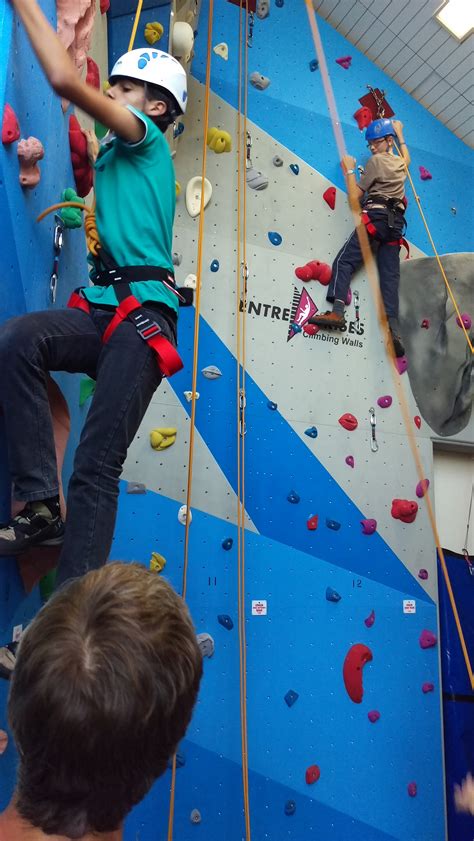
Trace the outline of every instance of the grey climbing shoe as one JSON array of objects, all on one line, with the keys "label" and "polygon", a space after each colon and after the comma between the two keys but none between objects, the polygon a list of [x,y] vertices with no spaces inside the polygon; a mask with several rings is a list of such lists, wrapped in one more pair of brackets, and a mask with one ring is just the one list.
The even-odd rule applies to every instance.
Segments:
[{"label": "grey climbing shoe", "polygon": [[15,556],[34,546],[58,545],[64,541],[64,524],[61,517],[58,503],[51,506],[52,510],[42,502],[27,502],[24,508],[6,524],[0,525],[0,556]]}]

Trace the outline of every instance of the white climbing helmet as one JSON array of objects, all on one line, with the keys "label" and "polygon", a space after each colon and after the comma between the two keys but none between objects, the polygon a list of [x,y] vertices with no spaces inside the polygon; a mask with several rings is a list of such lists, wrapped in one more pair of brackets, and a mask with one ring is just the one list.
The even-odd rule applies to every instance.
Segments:
[{"label": "white climbing helmet", "polygon": [[139,48],[130,51],[121,56],[115,63],[110,74],[109,81],[112,81],[114,76],[122,76],[159,86],[173,95],[182,113],[186,111],[187,97],[187,79],[185,71],[179,62],[168,53],[158,50],[147,48]]}]

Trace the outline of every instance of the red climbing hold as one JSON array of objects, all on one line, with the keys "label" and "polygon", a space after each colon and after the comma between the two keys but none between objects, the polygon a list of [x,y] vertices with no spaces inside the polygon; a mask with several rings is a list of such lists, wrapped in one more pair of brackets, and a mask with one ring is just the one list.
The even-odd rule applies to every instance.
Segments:
[{"label": "red climbing hold", "polygon": [[69,139],[71,154],[71,159],[76,185],[77,192],[79,196],[83,197],[87,196],[91,189],[93,181],[92,172],[92,168],[87,155],[87,140],[75,115],[71,115],[69,119]]},{"label": "red climbing hold", "polygon": [[376,611],[372,610],[368,617],[364,620],[364,625],[365,623],[366,627],[370,628],[374,625],[375,621],[375,612]]},{"label": "red climbing hold", "polygon": [[362,529],[362,533],[366,535],[372,535],[376,531],[377,525],[377,521],[374,519],[365,519],[361,521]]},{"label": "red climbing hold", "polygon": [[431,180],[432,176],[428,169],[427,170],[424,166],[420,166],[419,168],[421,180]]},{"label": "red climbing hold", "polygon": [[347,56],[336,59],[336,63],[337,63],[346,70],[350,68],[351,64],[352,58],[351,56]]},{"label": "red climbing hold", "polygon": [[9,144],[19,139],[20,135],[20,130],[17,118],[15,112],[8,103],[6,103],[4,109],[2,125],[2,144]]},{"label": "red climbing hold", "polygon": [[346,690],[349,696],[354,703],[361,703],[363,695],[362,671],[365,664],[373,660],[373,656],[371,651],[365,644],[355,644],[349,650],[346,656],[343,667],[343,677]]},{"label": "red climbing hold", "polygon": [[416,782],[410,782],[407,787],[408,795],[411,797],[415,797],[417,794],[417,786]]},{"label": "red climbing hold", "polygon": [[308,323],[307,323],[303,325],[303,332],[307,335],[312,336],[316,335],[319,331],[319,327],[316,325]]},{"label": "red climbing hold", "polygon": [[308,530],[316,530],[318,526],[318,515],[312,515],[307,521],[307,526]]},{"label": "red climbing hold", "polygon": [[301,280],[306,282],[310,280],[318,280],[324,287],[330,283],[332,272],[331,268],[328,264],[315,260],[309,262],[303,266],[295,269],[295,275]]},{"label": "red climbing hold", "polygon": [[336,191],[335,187],[328,187],[323,194],[323,198],[330,208],[333,210],[335,209],[336,195]]},{"label": "red climbing hold", "polygon": [[391,514],[394,519],[398,519],[405,523],[412,523],[415,521],[418,510],[418,504],[414,501],[398,499],[393,499],[392,501]]},{"label": "red climbing hold", "polygon": [[430,325],[430,323],[429,319],[423,319],[420,326],[424,329],[429,329]]},{"label": "red climbing hold", "polygon": [[99,68],[95,61],[91,58],[87,56],[87,66],[86,83],[91,86],[99,90],[100,88],[100,73]]},{"label": "red climbing hold", "polygon": [[100,0],[100,10],[101,14],[104,14],[109,10],[110,6],[110,0]]},{"label": "red climbing hold", "polygon": [[320,777],[320,768],[316,765],[311,765],[306,769],[305,778],[308,785],[316,783]]},{"label": "red climbing hold", "polygon": [[434,684],[430,682],[424,682],[422,686],[422,692],[425,694],[429,693],[434,691]]},{"label": "red climbing hold", "polygon": [[425,649],[435,647],[437,643],[437,639],[436,635],[432,632],[426,629],[422,631],[419,640],[420,648]]},{"label": "red climbing hold", "polygon": [[429,487],[430,483],[428,479],[424,479],[420,481],[419,481],[416,487],[416,494],[418,498],[423,498],[427,492]]},{"label": "red climbing hold", "polygon": [[363,131],[362,130],[368,127],[368,126],[373,120],[372,112],[367,106],[363,106],[354,113],[353,117],[357,122],[359,130]]},{"label": "red climbing hold", "polygon": [[421,427],[421,417],[417,415],[418,416],[414,416],[414,422],[418,429],[422,428]]},{"label": "red climbing hold", "polygon": [[353,431],[358,427],[358,422],[354,415],[350,413],[346,413],[340,417],[338,421],[340,425],[348,431]]}]

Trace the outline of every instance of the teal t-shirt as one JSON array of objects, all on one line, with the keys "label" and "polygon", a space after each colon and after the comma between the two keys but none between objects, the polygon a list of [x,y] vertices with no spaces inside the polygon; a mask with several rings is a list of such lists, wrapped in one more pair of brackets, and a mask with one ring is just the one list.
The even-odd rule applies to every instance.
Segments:
[{"label": "teal t-shirt", "polygon": [[[137,143],[128,143],[114,136],[104,142],[95,164],[96,223],[100,241],[118,265],[154,265],[173,271],[172,254],[172,241],[175,206],[175,176],[173,163],[168,145],[163,134],[151,119],[131,106],[126,106],[145,124],[145,136]],[[151,280],[130,283],[132,293],[142,303],[152,301],[166,305],[174,311],[178,312],[178,298],[160,282]],[[118,302],[112,285],[86,287],[81,292],[91,303],[116,306]],[[90,277],[93,283],[94,275],[93,270]]]}]

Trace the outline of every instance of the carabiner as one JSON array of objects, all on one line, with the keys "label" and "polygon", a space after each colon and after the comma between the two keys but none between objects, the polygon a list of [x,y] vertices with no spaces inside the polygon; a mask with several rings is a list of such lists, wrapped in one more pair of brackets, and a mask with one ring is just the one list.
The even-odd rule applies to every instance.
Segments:
[{"label": "carabiner", "polygon": [[379,450],[378,444],[376,438],[376,417],[375,410],[372,406],[369,410],[369,416],[371,428],[371,451],[375,453]]}]

